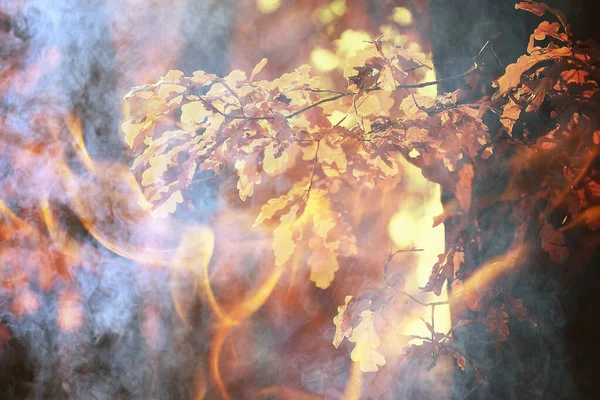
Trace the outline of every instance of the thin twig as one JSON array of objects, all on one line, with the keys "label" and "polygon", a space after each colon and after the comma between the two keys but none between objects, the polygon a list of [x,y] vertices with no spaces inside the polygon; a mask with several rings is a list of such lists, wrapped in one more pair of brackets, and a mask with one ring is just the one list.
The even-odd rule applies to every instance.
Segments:
[{"label": "thin twig", "polygon": [[416,248],[412,247],[414,248],[404,249],[400,249],[393,252],[390,251],[390,253],[387,260],[385,261],[384,266],[384,277],[387,276],[387,271],[390,263],[395,256],[400,253],[409,252],[417,252],[424,251],[424,249]]},{"label": "thin twig", "polygon": [[424,302],[409,294],[405,292],[401,292],[399,293],[403,294],[419,304],[425,306],[429,306],[434,307],[440,305],[445,305],[449,304],[449,301],[432,302],[428,303]]},{"label": "thin twig", "polygon": [[344,93],[338,95],[323,99],[305,107],[297,111],[292,113],[285,116],[286,119],[290,119],[312,108],[325,103],[334,101],[340,99],[340,98],[348,96],[350,94]]},{"label": "thin twig", "polygon": [[313,161],[312,170],[308,185],[305,193],[303,197],[304,201],[308,200],[313,183],[316,169],[316,166],[318,158],[318,153],[320,146],[320,144],[322,137],[317,141],[317,146],[314,157]]},{"label": "thin twig", "polygon": [[396,86],[396,89],[410,89],[421,88],[429,86],[436,85],[448,81],[465,77],[473,73],[478,69],[478,65],[475,64],[463,73],[445,78],[443,78],[433,81],[423,82],[415,84],[404,84]]}]

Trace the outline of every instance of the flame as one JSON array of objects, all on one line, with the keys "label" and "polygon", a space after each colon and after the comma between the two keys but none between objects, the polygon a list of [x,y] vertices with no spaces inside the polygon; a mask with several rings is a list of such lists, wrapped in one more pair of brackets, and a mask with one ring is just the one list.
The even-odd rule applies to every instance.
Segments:
[{"label": "flame", "polygon": [[494,282],[501,277],[507,272],[519,266],[519,261],[525,259],[525,255],[528,249],[527,245],[521,244],[514,244],[503,255],[495,257],[489,260],[479,268],[467,279],[460,285],[456,283],[456,289],[453,295],[449,300],[455,304],[463,298],[467,298],[477,297],[484,291]]},{"label": "flame", "polygon": [[362,388],[363,373],[360,368],[360,363],[356,362],[352,362],[350,372],[350,376],[345,390],[342,398],[345,400],[356,400],[360,399]]},{"label": "flame", "polygon": [[10,223],[14,225],[14,230],[22,230],[31,233],[36,232],[35,228],[34,228],[28,223],[16,215],[6,204],[1,198],[0,200],[0,212]]},{"label": "flame", "polygon": [[[197,293],[198,281],[203,278],[203,274],[207,273],[214,247],[214,234],[210,227],[202,225],[193,225],[185,229],[179,245],[174,253],[172,268],[171,295],[176,311],[181,319],[186,325],[191,326],[188,308],[192,305],[189,299],[193,299]],[[217,315],[222,315],[222,311],[214,298],[210,289],[210,283],[207,282],[208,289],[207,294]],[[180,290],[184,287],[191,290]]]},{"label": "flame", "polygon": [[48,198],[45,195],[40,202],[40,210],[52,243],[57,245],[57,247],[62,254],[66,256],[74,263],[80,259],[79,254],[79,245],[67,233],[62,230],[57,222],[53,212],[52,211],[49,204]]},{"label": "flame", "polygon": [[93,162],[89,155],[85,146],[83,135],[83,129],[81,121],[73,113],[69,113],[66,119],[66,124],[75,142],[76,146],[76,150],[82,159],[85,165],[91,173],[95,173],[95,167]]},{"label": "flame", "polygon": [[292,388],[284,387],[270,387],[268,388],[264,388],[257,392],[257,396],[260,398],[265,397],[280,399],[310,400],[322,400],[325,398],[322,396],[318,396],[298,390]]},{"label": "flame", "polygon": [[[168,265],[169,261],[173,257],[174,249],[151,246],[145,243],[135,244],[135,241],[123,240],[125,238],[138,238],[145,237],[147,226],[143,223],[152,224],[152,218],[145,208],[139,205],[137,200],[143,197],[141,190],[130,170],[122,164],[110,164],[99,166],[90,159],[85,148],[81,147],[81,155],[89,169],[87,176],[78,175],[72,172],[63,155],[59,164],[59,169],[66,192],[74,211],[88,232],[103,246],[118,255],[144,265],[159,266]],[[118,204],[121,208],[115,210],[114,204]],[[114,211],[119,211],[120,215],[116,216]],[[170,223],[166,220],[165,225]],[[103,171],[97,173],[93,171]]]}]

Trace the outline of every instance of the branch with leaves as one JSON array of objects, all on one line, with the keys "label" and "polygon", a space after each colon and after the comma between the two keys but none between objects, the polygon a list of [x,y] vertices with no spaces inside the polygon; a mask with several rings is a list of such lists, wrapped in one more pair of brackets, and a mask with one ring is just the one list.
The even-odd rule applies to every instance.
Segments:
[{"label": "branch with leaves", "polygon": [[[334,345],[339,346],[345,337],[355,345],[351,355],[364,371],[377,371],[387,360],[379,350],[379,319],[392,310],[396,321],[400,320],[407,299],[432,308],[432,321],[426,323],[432,337],[422,337],[422,345],[410,347],[406,355],[432,357],[432,367],[439,352],[449,352],[464,371],[468,362],[475,367],[470,355],[461,353],[452,343],[452,333],[463,323],[485,324],[490,336],[499,343],[506,341],[510,318],[536,322],[521,300],[515,298],[498,283],[503,274],[520,266],[529,249],[539,246],[555,264],[568,262],[576,230],[595,231],[600,225],[600,176],[597,159],[600,144],[598,67],[600,51],[593,42],[574,42],[564,15],[540,2],[524,1],[515,7],[558,22],[542,21],[531,37],[526,54],[505,68],[505,73],[493,82],[495,95],[462,105],[459,91],[431,98],[408,91],[477,73],[482,52],[495,50],[489,41],[473,59],[473,66],[459,76],[423,83],[408,82],[409,72],[417,68],[433,68],[433,63],[423,54],[396,47],[378,37],[348,61],[344,71],[348,86],[342,90],[324,89],[306,65],[271,81],[257,79],[267,60],[261,61],[249,75],[237,70],[222,78],[198,70],[189,78],[179,71],[171,71],[154,84],[133,88],[125,98],[138,116],[123,123],[125,139],[137,156],[132,166],[143,188],[143,203],[158,217],[174,212],[198,171],[217,173],[227,167],[237,171],[239,198],[247,201],[264,180],[285,177],[286,189],[263,205],[254,225],[273,226],[273,248],[275,265],[286,265],[299,244],[309,249],[310,278],[320,288],[328,288],[340,267],[338,258],[357,254],[357,243],[339,194],[341,185],[374,187],[377,182],[395,176],[401,171],[397,160],[399,153],[418,166],[426,177],[453,193],[456,198],[435,221],[436,225],[453,218],[448,249],[434,266],[430,278],[421,290],[439,295],[445,284],[462,284],[466,290],[456,291],[452,301],[465,301],[475,318],[458,322],[448,333],[435,332],[434,309],[445,302],[423,303],[395,283],[386,282],[382,289],[347,298],[337,311]],[[514,233],[514,241],[506,245],[504,256],[486,263],[486,250],[493,247],[494,230],[499,223],[509,223]],[[474,192],[474,181],[491,179],[499,165],[510,171],[511,178],[501,192]]]}]

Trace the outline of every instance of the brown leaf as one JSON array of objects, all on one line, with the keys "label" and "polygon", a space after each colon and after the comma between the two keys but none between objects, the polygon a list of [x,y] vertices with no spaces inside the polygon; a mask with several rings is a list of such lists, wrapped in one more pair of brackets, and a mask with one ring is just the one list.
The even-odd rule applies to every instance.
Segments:
[{"label": "brown leaf", "polygon": [[515,124],[518,120],[520,116],[522,110],[522,106],[517,103],[511,98],[510,98],[507,104],[503,105],[503,112],[500,118],[500,121],[505,128],[506,128],[509,135],[512,136],[512,130]]},{"label": "brown leaf", "polygon": [[472,182],[475,175],[472,164],[464,164],[458,173],[459,177],[459,180],[456,185],[455,194],[458,201],[463,210],[464,210],[467,214],[470,208],[472,192]]},{"label": "brown leaf", "polygon": [[540,234],[543,249],[550,255],[550,260],[557,263],[561,263],[565,262],[569,254],[568,248],[566,245],[565,238],[563,233],[554,229],[547,221],[544,221]]},{"label": "brown leaf", "polygon": [[571,33],[567,30],[569,29],[564,13],[556,9],[550,7],[544,3],[538,3],[528,0],[529,1],[520,2],[515,5],[515,9],[519,9],[523,10],[528,11],[538,16],[543,16],[547,11],[557,17],[561,24],[567,31],[568,36]]},{"label": "brown leaf", "polygon": [[499,95],[504,96],[511,90],[517,87],[521,81],[523,73],[532,68],[540,62],[564,57],[568,57],[572,55],[571,49],[567,47],[550,47],[536,52],[530,55],[524,55],[519,58],[516,63],[511,64],[507,67],[504,75],[494,82],[494,86],[499,88]]},{"label": "brown leaf", "polygon": [[446,347],[446,349],[452,356],[456,361],[460,369],[464,372],[466,369],[467,361],[466,363],[466,358],[460,354],[460,353],[453,349],[448,347]]},{"label": "brown leaf", "polygon": [[529,320],[533,326],[537,326],[537,321],[535,317],[532,312],[528,309],[524,307],[523,301],[524,300],[512,297],[509,293],[504,293],[504,301],[507,310],[511,318],[519,320]]},{"label": "brown leaf", "polygon": [[487,310],[487,314],[485,320],[485,324],[488,330],[488,332],[500,342],[506,341],[509,333],[508,323],[509,319],[509,315],[505,310],[504,304],[496,305],[490,304]]},{"label": "brown leaf", "polygon": [[564,33],[560,33],[559,31],[561,27],[560,23],[553,22],[543,21],[535,30],[533,34],[530,36],[530,40],[528,45],[527,52],[531,54],[535,48],[534,45],[536,40],[541,41],[545,40],[549,36],[558,39],[563,42],[568,42],[568,36]]}]

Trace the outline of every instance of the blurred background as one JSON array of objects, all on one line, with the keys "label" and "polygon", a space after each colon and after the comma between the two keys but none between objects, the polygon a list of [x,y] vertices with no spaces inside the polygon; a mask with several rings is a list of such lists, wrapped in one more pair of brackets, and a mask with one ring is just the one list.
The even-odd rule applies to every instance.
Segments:
[{"label": "blurred background", "polygon": [[[219,177],[199,176],[174,215],[154,220],[138,204],[140,190],[130,168],[135,155],[126,145],[118,125],[133,112],[121,100],[131,87],[155,82],[170,70],[178,69],[189,75],[200,69],[223,76],[235,68],[248,72],[265,56],[269,60],[260,78],[273,79],[305,63],[321,78],[321,87],[342,90],[347,86],[342,73],[346,60],[379,35],[399,46],[431,55],[431,31],[442,31],[441,25],[430,26],[429,1],[311,0],[52,0],[0,0],[0,399],[166,399],[261,398],[304,399],[337,398],[411,399],[448,398],[453,369],[451,360],[441,360],[433,371],[426,372],[427,365],[405,365],[400,334],[429,335],[420,317],[430,318],[428,308],[407,306],[406,320],[387,322],[383,349],[388,363],[376,373],[362,373],[350,359],[351,344],[333,348],[334,316],[347,295],[357,296],[382,284],[383,266],[392,250],[416,247],[424,251],[398,254],[388,267],[404,276],[407,291],[418,293],[444,249],[444,227],[432,228],[434,217],[442,213],[440,188],[424,180],[420,172],[402,159],[403,172],[373,189],[361,188],[344,199],[359,246],[359,255],[341,261],[333,283],[323,290],[310,281],[304,251],[281,273],[273,267],[270,233],[251,229],[262,202],[271,197],[268,181],[261,195],[244,203],[237,198],[234,178],[226,173]],[[223,324],[210,306],[212,301],[241,317],[233,326]],[[436,306],[436,326],[441,332],[450,328],[449,309]],[[419,69],[410,72],[414,83],[435,80],[435,71]],[[189,266],[186,259],[205,264],[213,295],[208,295],[197,265]],[[423,95],[436,96],[436,86],[416,90]],[[421,301],[432,301],[430,294],[419,294]],[[400,104],[404,92],[389,100]]]}]

